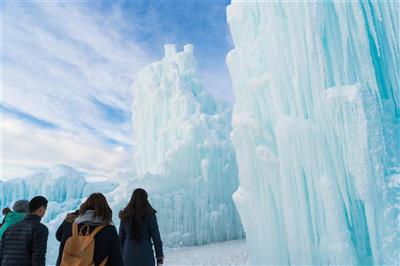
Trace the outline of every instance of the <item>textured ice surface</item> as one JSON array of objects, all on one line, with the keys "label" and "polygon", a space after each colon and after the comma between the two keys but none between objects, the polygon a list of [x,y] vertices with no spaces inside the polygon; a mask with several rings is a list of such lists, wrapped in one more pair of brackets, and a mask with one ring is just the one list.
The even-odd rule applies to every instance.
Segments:
[{"label": "textured ice surface", "polygon": [[386,1],[334,2],[248,2],[233,1],[226,11],[235,48],[226,57],[233,81],[236,104],[233,111],[233,131],[231,135],[236,150],[239,172],[240,186],[234,196],[246,232],[250,259],[253,264],[399,264],[399,183],[395,180],[399,173],[400,145],[399,125],[400,113],[399,68],[400,64],[399,15],[399,3]]},{"label": "textured ice surface", "polygon": [[95,183],[87,182],[85,178],[85,174],[78,171],[70,167],[62,165],[57,165],[48,170],[35,173],[27,177],[23,177],[6,181],[0,181],[0,207],[11,206],[16,200],[23,199],[30,199],[37,195],[44,195],[49,201],[49,207],[46,215],[44,219],[46,222],[55,218],[58,214],[76,209],[84,198],[96,191],[101,191],[105,193],[112,191],[117,185],[111,182],[99,182]]},{"label": "textured ice surface", "polygon": [[43,220],[49,228],[49,238],[47,256],[47,264],[54,265],[57,257],[59,244],[55,238],[55,232],[67,213],[72,211],[78,209],[83,199],[90,195],[91,193],[100,191],[104,193],[107,193],[115,189],[117,186],[115,182],[87,182],[85,178],[85,174],[78,171],[70,167],[62,165],[57,165],[48,170],[35,173],[27,177],[23,177],[6,181],[0,181],[0,208],[7,206],[11,207],[16,200],[23,199],[30,199],[35,196],[42,195],[46,197],[49,201],[47,212]]},{"label": "textured ice surface", "polygon": [[167,245],[186,245],[201,244],[239,238],[243,238],[243,229],[231,196],[238,186],[237,168],[233,146],[229,138],[231,113],[222,103],[217,103],[202,88],[196,70],[196,61],[193,55],[193,45],[187,44],[182,52],[177,52],[174,45],[166,45],[164,59],[148,66],[142,70],[134,87],[133,116],[137,176],[129,187],[143,187],[149,192],[152,203],[158,211],[158,218],[163,240]]}]

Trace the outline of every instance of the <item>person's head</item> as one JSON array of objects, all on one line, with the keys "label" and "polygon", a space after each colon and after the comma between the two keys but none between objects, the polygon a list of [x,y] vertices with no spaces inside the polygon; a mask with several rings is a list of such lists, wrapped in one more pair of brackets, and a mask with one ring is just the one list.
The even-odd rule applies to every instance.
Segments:
[{"label": "person's head", "polygon": [[112,221],[112,211],[105,197],[102,193],[92,193],[87,199],[80,207],[79,212],[80,215],[82,215],[88,210],[93,210],[94,212],[94,216],[101,218],[105,223],[111,223]]},{"label": "person's head", "polygon": [[32,214],[38,215],[38,216],[42,217],[45,215],[47,208],[48,201],[45,197],[41,196],[37,196],[33,198],[32,198],[29,203],[29,212]]},{"label": "person's head", "polygon": [[139,241],[141,238],[140,232],[145,220],[148,215],[157,212],[150,204],[148,200],[148,195],[146,191],[141,188],[136,188],[133,192],[130,200],[126,207],[120,212],[120,218],[123,222],[128,224],[132,227],[131,234],[131,238],[137,241]]},{"label": "person's head", "polygon": [[2,211],[2,215],[5,216],[12,211],[11,210],[9,207],[5,207]]},{"label": "person's head", "polygon": [[26,213],[30,212],[29,211],[29,201],[27,200],[19,200],[15,202],[13,206],[13,210],[17,212]]}]

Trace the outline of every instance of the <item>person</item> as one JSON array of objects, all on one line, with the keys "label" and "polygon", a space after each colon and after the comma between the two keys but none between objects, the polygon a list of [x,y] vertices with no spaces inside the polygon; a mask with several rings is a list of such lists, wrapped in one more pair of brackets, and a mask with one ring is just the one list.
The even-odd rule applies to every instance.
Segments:
[{"label": "person", "polygon": [[10,211],[11,213],[11,209],[9,207],[5,207],[4,209],[3,207],[2,214],[4,216],[6,216]]},{"label": "person", "polygon": [[56,239],[62,239],[64,234],[64,229],[66,229],[70,226],[66,226],[65,224],[72,224],[76,221],[75,220],[79,215],[79,210],[75,210],[74,212],[70,213],[67,214],[63,222],[59,227],[56,232]]},{"label": "person", "polygon": [[88,228],[86,232],[88,234],[95,232],[94,239],[94,251],[91,259],[95,265],[107,265],[118,266],[123,265],[122,257],[117,230],[112,223],[112,211],[104,195],[100,193],[93,193],[88,198],[80,207],[79,214],[75,219],[72,214],[61,224],[56,233],[56,238],[60,243],[59,252],[56,265],[68,265],[68,263],[62,260],[67,260],[67,256],[64,252],[68,239],[73,238],[73,227],[76,226],[78,232],[82,232],[82,235],[85,236],[84,227]]},{"label": "person", "polygon": [[152,208],[148,200],[148,193],[143,189],[139,188],[134,190],[130,200],[126,207],[120,212],[119,216],[121,220],[119,231],[120,239],[125,265],[136,266],[134,265],[147,266],[151,266],[155,265],[154,252],[152,247],[154,243],[155,255],[157,261],[157,265],[163,264],[164,257],[163,252],[162,243],[156,217],[156,210]]},{"label": "person", "polygon": [[5,222],[5,217],[6,219],[7,214],[11,212],[11,209],[9,207],[5,207],[2,211],[2,215],[4,216],[2,222],[0,224],[0,228],[2,227]]},{"label": "person", "polygon": [[2,244],[0,250],[0,265],[5,266],[44,266],[46,261],[46,254],[48,235],[48,230],[46,226],[40,222],[42,217],[45,215],[48,202],[46,198],[42,196],[36,196],[30,200],[28,207],[30,213],[26,215],[24,219],[8,228],[4,233],[1,242]]},{"label": "person", "polygon": [[[8,208],[9,210],[5,216],[3,223],[0,229],[0,238],[1,240],[2,236],[8,227],[22,220],[26,215],[29,211],[29,201],[27,200],[19,200],[14,203],[13,207],[13,211],[12,211]],[[3,209],[3,213],[4,215],[4,211]]]}]

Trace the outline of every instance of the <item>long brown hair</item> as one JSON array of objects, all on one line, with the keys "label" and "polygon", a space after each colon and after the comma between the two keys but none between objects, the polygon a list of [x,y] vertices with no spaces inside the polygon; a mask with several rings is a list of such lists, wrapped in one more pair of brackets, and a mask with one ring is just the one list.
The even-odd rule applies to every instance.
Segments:
[{"label": "long brown hair", "polygon": [[92,193],[87,199],[80,207],[79,211],[79,215],[84,213],[88,210],[94,210],[94,216],[101,218],[104,222],[108,223],[112,223],[112,211],[105,197],[102,193]]},{"label": "long brown hair", "polygon": [[148,195],[146,191],[141,188],[137,188],[139,189],[135,189],[127,206],[121,211],[119,216],[122,222],[130,226],[130,238],[140,242],[141,238],[142,238],[141,231],[142,228],[145,223],[147,217],[151,214],[156,213],[156,211],[150,204],[148,200]]}]

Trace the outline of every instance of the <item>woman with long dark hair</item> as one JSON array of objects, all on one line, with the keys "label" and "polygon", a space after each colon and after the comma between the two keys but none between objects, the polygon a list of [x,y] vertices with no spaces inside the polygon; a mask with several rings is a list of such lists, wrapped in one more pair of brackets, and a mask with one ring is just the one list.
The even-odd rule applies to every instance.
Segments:
[{"label": "woman with long dark hair", "polygon": [[[128,204],[120,213],[121,225],[120,223],[119,233],[123,256],[125,265],[134,266],[151,266],[155,265],[155,257],[158,265],[163,264],[163,256],[162,243],[156,217],[156,210],[152,208],[148,200],[148,193],[143,189],[139,188],[134,191]],[[152,247],[154,243],[155,256]]]},{"label": "woman with long dark hair", "polygon": [[[57,261],[56,265],[72,265],[71,260],[71,252],[67,250],[67,247],[77,248],[67,244],[66,243],[68,239],[76,235],[84,237],[85,236],[89,236],[94,238],[94,249],[91,260],[94,266],[102,265],[123,266],[122,254],[120,247],[118,234],[116,229],[112,222],[112,211],[104,195],[100,193],[93,193],[88,198],[80,207],[79,211],[69,214],[57,230],[56,236],[57,240],[61,242]],[[79,256],[74,258],[74,260],[80,260]]]}]

